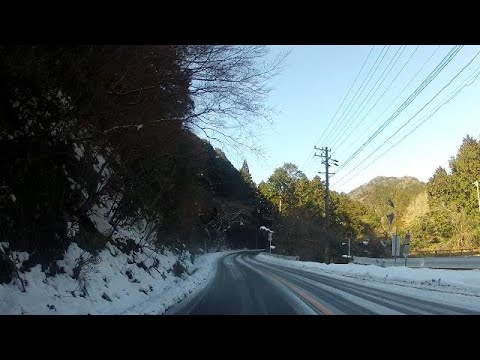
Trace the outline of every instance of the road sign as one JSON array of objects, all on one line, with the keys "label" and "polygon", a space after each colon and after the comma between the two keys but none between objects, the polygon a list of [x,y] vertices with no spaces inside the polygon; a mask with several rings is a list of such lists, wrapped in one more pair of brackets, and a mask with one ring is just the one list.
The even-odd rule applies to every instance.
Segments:
[{"label": "road sign", "polygon": [[272,237],[272,232],[269,232],[268,235],[268,240],[270,244],[270,252],[271,254],[271,250],[276,248],[275,247],[275,246],[272,245],[273,235]]},{"label": "road sign", "polygon": [[409,255],[410,251],[410,242],[411,236],[410,231],[407,231],[407,233],[405,236],[404,246],[403,253],[403,254],[406,259]]},{"label": "road sign", "polygon": [[387,215],[388,222],[389,220],[389,225],[391,226],[393,222],[394,217],[394,213],[393,212]]},{"label": "road sign", "polygon": [[410,245],[411,234],[408,232],[407,233],[405,236],[405,245]]},{"label": "road sign", "polygon": [[400,256],[400,237],[397,235],[393,235],[392,238],[392,256]]}]

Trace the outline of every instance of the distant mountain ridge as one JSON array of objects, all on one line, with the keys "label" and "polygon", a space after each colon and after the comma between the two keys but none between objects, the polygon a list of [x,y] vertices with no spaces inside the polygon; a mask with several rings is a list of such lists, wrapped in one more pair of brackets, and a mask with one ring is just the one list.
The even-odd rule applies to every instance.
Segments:
[{"label": "distant mountain ridge", "polygon": [[[422,193],[426,191],[426,183],[423,182],[412,176],[396,177],[387,177],[379,176],[351,191],[348,196],[363,203],[366,206],[374,210],[377,215],[382,219],[382,224],[386,230],[387,224],[386,215],[392,211],[395,213],[396,225],[400,228],[404,226],[404,215],[410,203]],[[389,206],[389,198],[392,202],[395,207]]]}]

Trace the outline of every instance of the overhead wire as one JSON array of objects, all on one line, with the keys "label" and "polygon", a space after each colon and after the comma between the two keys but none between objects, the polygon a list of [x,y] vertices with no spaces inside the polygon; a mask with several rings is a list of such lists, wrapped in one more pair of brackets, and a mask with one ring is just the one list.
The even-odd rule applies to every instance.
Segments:
[{"label": "overhead wire", "polygon": [[[335,118],[351,91],[354,85],[359,77],[369,58],[375,47],[375,45],[373,45],[370,50],[362,65],[350,87],[343,99],[341,103],[334,114],[328,125],[324,130],[322,134],[314,144],[315,145],[319,143],[323,138],[323,137],[332,124]],[[314,150],[311,150],[311,151],[303,165],[302,168],[305,167],[308,161],[311,160]]]},{"label": "overhead wire", "polygon": [[[424,109],[448,87],[452,84],[454,80],[460,76],[471,63],[477,58],[480,53],[479,50],[471,60],[446,84],[419,110],[407,121],[401,126],[386,140],[381,144],[367,156],[366,155],[365,159],[343,176],[334,183],[335,184],[341,183],[343,179],[353,172],[356,169],[367,159],[369,158],[375,153],[396,135],[406,126]],[[471,84],[462,86],[455,95],[455,96],[465,87]],[[444,104],[437,108],[437,109],[433,114],[428,117],[429,119]],[[447,103],[452,99],[450,99],[445,103]],[[366,170],[364,168],[360,170]],[[401,141],[405,138],[404,136]]]},{"label": "overhead wire", "polygon": [[[385,89],[384,91],[373,105],[368,111],[347,136],[344,137],[343,141],[336,146],[337,149],[340,149],[341,147],[350,136],[351,134],[355,132],[365,119],[371,112],[386,93],[391,87],[396,80],[403,71],[408,63],[410,62],[414,55],[417,51],[419,47],[420,46],[417,46],[403,65],[392,80]],[[332,145],[332,147],[334,146],[336,145]]]},{"label": "overhead wire", "polygon": [[403,112],[413,101],[442,71],[453,59],[456,56],[463,46],[456,46],[449,51],[449,52],[413,93],[405,100],[402,104],[370,137],[356,150],[350,156],[347,160],[340,165],[337,171],[339,171],[342,169],[360,153],[371,141],[375,138]]},{"label": "overhead wire", "polygon": [[[385,155],[392,149],[397,146],[405,139],[409,136],[427,121],[437,112],[445,105],[451,101],[455,97],[466,87],[472,85],[479,76],[480,74],[480,69],[470,82],[458,88],[458,90],[454,92],[450,97],[443,102],[433,111],[427,116],[425,116],[408,132],[398,141],[391,146],[372,161],[366,166],[359,171],[364,171]],[[357,173],[345,181],[344,180],[343,185],[347,184],[349,182],[355,178],[358,173]]]},{"label": "overhead wire", "polygon": [[[429,57],[423,64],[416,73],[408,82],[399,93],[395,98],[383,111],[370,125],[365,131],[367,134],[372,127],[386,112],[398,99],[405,91],[408,87],[417,77],[424,68],[430,61],[437,52],[441,46],[442,45],[438,45],[437,47]],[[348,148],[352,147],[354,145],[355,141],[355,140],[349,144]]]}]

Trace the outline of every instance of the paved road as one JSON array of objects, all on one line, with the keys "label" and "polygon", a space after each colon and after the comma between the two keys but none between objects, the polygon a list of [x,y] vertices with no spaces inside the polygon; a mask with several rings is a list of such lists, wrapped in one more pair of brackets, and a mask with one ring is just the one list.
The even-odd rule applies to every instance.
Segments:
[{"label": "paved road", "polygon": [[[343,314],[455,314],[480,314],[480,306],[472,307],[470,297],[464,296],[465,306],[453,306],[441,300],[442,296],[433,291],[417,290],[428,295],[419,297],[400,291],[398,286],[392,286],[392,290],[386,290],[358,280],[331,276],[264,262],[257,259],[254,252],[242,252],[225,256],[218,262],[216,274],[209,284],[201,290],[191,295],[168,311],[166,315],[200,315],[205,314],[232,315],[255,315],[278,314],[285,315],[308,314],[328,315]],[[475,302],[480,304],[480,299],[476,297]]]}]

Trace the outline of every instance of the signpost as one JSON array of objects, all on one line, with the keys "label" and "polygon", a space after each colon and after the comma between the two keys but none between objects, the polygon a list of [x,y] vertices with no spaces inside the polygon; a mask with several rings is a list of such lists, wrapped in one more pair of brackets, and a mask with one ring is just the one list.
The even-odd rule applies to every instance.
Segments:
[{"label": "signpost", "polygon": [[391,227],[393,222],[394,217],[394,213],[392,211],[391,213],[387,215],[387,217],[389,224],[390,231],[391,231]]},{"label": "signpost", "polygon": [[[400,254],[399,238],[397,234],[393,235],[394,234],[391,235],[392,239],[392,256],[394,256],[395,260],[395,266],[396,264],[396,259]],[[394,214],[392,211],[391,213],[387,215],[387,217],[389,224],[389,228],[391,234],[392,225],[394,218]]]},{"label": "signpost", "polygon": [[273,248],[274,250],[275,248],[276,247],[272,245],[273,237],[273,235],[274,231],[273,231],[268,228],[264,226],[261,226],[260,229],[266,231],[268,233],[269,249],[270,254]]},{"label": "signpost", "polygon": [[351,253],[351,241],[352,233],[350,232],[347,233],[348,245],[348,260],[350,263]]},{"label": "signpost", "polygon": [[410,243],[411,235],[409,230],[408,230],[406,235],[405,236],[404,249],[403,254],[405,258],[405,266],[407,266],[407,262],[408,256],[410,252]]},{"label": "signpost", "polygon": [[400,237],[397,235],[392,235],[392,256],[394,256],[395,258],[395,265],[396,263],[396,257],[398,257],[400,256]]}]

